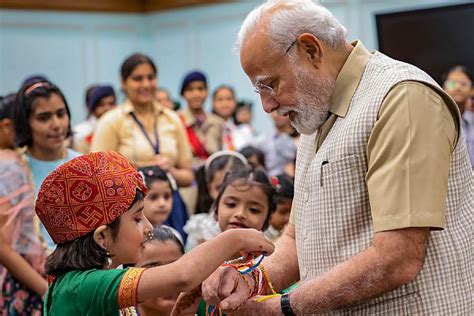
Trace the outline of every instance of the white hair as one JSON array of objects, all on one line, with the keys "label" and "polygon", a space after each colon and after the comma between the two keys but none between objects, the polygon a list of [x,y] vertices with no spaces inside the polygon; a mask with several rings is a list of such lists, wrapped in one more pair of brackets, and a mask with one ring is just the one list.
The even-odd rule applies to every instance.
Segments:
[{"label": "white hair", "polygon": [[[321,5],[311,0],[290,0],[286,1],[276,0],[269,0],[264,3],[250,12],[244,21],[239,31],[235,45],[235,51],[240,52],[244,40],[263,22],[263,26],[260,30],[270,37],[276,50],[285,51],[298,36],[303,33],[308,33],[312,34],[325,43],[333,48],[340,48],[345,42],[347,29],[341,24],[337,20],[331,12]],[[286,5],[281,9],[279,9],[272,13],[274,9],[282,4]],[[264,20],[268,15],[269,21]]]}]

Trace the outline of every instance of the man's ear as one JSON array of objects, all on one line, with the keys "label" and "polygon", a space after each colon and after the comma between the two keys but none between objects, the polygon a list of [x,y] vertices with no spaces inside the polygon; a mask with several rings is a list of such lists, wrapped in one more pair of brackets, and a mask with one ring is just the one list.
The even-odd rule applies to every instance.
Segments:
[{"label": "man's ear", "polygon": [[108,226],[104,225],[102,225],[95,230],[93,234],[93,238],[96,243],[103,248],[106,249],[108,248],[108,240],[109,230]]},{"label": "man's ear", "polygon": [[298,41],[300,46],[304,51],[307,57],[312,64],[318,69],[320,65],[324,56],[324,52],[322,43],[317,37],[312,34],[308,33],[304,33],[298,36]]}]

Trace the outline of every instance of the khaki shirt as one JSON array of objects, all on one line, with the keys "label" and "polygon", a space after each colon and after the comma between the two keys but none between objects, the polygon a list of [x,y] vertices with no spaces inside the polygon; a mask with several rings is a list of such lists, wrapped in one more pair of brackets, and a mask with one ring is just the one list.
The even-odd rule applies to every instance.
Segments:
[{"label": "khaki shirt", "polygon": [[[187,106],[186,108],[179,112],[179,114],[187,127],[193,127],[195,133],[201,142],[204,146],[208,154],[210,155],[218,151],[222,150],[222,134],[223,130],[224,122],[221,118],[214,114],[210,113],[206,113],[206,118],[202,125],[198,126],[196,119]],[[202,160],[198,158],[194,158],[193,165],[200,164]]]},{"label": "khaki shirt", "polygon": [[[91,151],[116,151],[122,154],[132,162],[139,167],[146,166],[154,164],[155,154],[154,150],[144,135],[141,129],[135,121],[130,113],[134,112],[134,106],[128,99],[125,102],[114,109],[104,114],[99,120],[94,134]],[[186,161],[190,161],[192,156],[185,129],[177,114],[173,111],[165,108],[155,101],[154,106],[154,112],[156,125],[159,141],[159,153],[168,157],[171,161],[173,166],[178,167],[182,166]],[[154,129],[147,129],[146,132],[154,144],[156,142]]]},{"label": "khaki shirt", "polygon": [[[458,133],[450,110],[440,95],[427,85],[413,81],[405,81],[392,88],[383,101],[377,120],[367,145],[368,169],[366,179],[370,201],[374,232],[412,227],[429,227],[441,229],[445,226],[446,195],[448,183],[447,172],[438,172],[442,170],[449,170],[451,154],[456,144]],[[369,59],[370,54],[361,42],[357,42],[349,57],[338,75],[334,93],[331,99],[330,115],[326,122],[320,127],[316,150],[318,150],[338,117],[344,118],[348,111],[350,102],[357,88]],[[427,175],[433,175],[431,185],[427,187],[423,178]],[[290,223],[295,224],[295,216],[292,210]],[[425,113],[436,113],[426,118]]]}]

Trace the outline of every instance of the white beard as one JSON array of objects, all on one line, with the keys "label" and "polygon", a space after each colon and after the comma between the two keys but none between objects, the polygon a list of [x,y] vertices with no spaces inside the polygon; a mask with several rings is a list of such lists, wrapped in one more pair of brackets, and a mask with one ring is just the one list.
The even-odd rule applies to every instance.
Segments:
[{"label": "white beard", "polygon": [[296,91],[295,96],[297,101],[295,105],[290,107],[285,107],[278,109],[277,114],[281,115],[286,114],[292,111],[294,112],[290,117],[291,124],[299,133],[309,135],[314,133],[326,120],[329,113],[330,103],[330,99],[335,87],[335,80],[330,78],[324,78],[316,77],[296,62],[294,69],[294,73],[296,81]]}]

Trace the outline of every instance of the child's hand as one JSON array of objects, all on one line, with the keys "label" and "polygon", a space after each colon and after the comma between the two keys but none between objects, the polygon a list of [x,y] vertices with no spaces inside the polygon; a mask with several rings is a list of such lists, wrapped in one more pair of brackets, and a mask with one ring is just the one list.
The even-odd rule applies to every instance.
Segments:
[{"label": "child's hand", "polygon": [[243,257],[247,258],[251,258],[256,257],[262,254],[268,255],[272,254],[274,250],[274,246],[272,242],[267,239],[262,232],[254,229],[233,229],[225,232],[231,234],[235,234],[240,245],[241,245],[239,250]]}]

